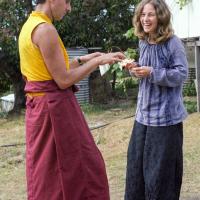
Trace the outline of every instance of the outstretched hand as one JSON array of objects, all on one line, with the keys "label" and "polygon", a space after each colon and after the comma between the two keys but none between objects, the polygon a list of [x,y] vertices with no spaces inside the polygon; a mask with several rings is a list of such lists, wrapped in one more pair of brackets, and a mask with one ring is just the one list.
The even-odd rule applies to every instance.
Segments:
[{"label": "outstretched hand", "polygon": [[88,54],[80,57],[82,62],[85,63],[94,58],[104,55],[105,54],[100,52],[96,52],[94,53]]},{"label": "outstretched hand", "polygon": [[116,53],[110,53],[104,54],[98,57],[97,59],[99,59],[99,63],[100,65],[109,64],[114,64],[115,62],[119,62],[123,60],[124,58],[125,60],[125,55],[123,53],[119,52],[114,52]]}]

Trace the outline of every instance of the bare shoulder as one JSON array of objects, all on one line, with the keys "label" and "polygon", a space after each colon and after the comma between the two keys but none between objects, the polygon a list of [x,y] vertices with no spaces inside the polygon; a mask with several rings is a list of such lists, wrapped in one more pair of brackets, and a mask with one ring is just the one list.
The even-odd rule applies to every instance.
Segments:
[{"label": "bare shoulder", "polygon": [[37,32],[41,34],[51,34],[56,33],[57,35],[57,32],[55,28],[52,24],[44,23],[42,23],[38,25],[36,29],[36,33]]},{"label": "bare shoulder", "polygon": [[53,25],[51,24],[45,23],[41,23],[43,24],[39,24],[35,29],[32,34],[32,39],[33,43],[34,43],[38,46],[40,46],[41,43],[45,43],[47,42],[51,43],[52,42],[56,42],[58,37],[58,35],[57,31]]}]

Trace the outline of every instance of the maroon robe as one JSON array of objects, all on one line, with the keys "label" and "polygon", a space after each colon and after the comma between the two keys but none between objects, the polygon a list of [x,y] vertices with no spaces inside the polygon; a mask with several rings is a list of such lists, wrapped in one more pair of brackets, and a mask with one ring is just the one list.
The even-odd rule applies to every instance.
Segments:
[{"label": "maroon robe", "polygon": [[61,91],[57,86],[54,81],[44,81],[42,82],[27,82],[25,88],[25,93],[36,92],[45,92],[45,96],[27,97],[26,122],[26,167],[28,196],[28,200],[109,200],[109,190],[104,161],[94,141],[75,96],[73,92],[74,87],[69,88]]}]

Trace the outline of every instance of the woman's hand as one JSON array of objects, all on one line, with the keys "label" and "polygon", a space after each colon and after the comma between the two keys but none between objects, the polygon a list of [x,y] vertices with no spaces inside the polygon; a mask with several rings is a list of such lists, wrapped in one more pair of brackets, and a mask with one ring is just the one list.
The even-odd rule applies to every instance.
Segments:
[{"label": "woman's hand", "polygon": [[127,63],[124,67],[124,68],[129,70],[130,72],[132,68],[140,67],[139,63],[138,63],[134,61],[130,63]]},{"label": "woman's hand", "polygon": [[152,70],[152,67],[146,66],[143,66],[139,67],[134,67],[130,68],[130,72],[134,74],[136,77],[140,78],[144,78],[149,76]]}]

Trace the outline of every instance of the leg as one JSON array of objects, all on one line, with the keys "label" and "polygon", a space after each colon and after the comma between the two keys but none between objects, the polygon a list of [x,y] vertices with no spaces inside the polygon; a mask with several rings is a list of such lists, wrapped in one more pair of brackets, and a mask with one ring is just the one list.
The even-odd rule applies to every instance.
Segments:
[{"label": "leg", "polygon": [[109,200],[109,190],[108,183],[105,166],[102,156],[97,147],[91,134],[88,126],[77,102],[72,92],[67,93],[54,95],[53,96],[49,95],[49,103],[48,105],[50,110],[54,135],[57,153],[59,170],[64,200]]},{"label": "leg", "polygon": [[172,126],[162,127],[148,127],[147,130],[146,140],[144,154],[144,172],[145,186],[146,200],[178,200],[179,198],[180,191],[182,179],[182,145],[183,134],[182,127],[182,123]]},{"label": "leg", "polygon": [[63,200],[63,194],[60,181],[59,181],[57,159],[56,148],[49,114],[45,97],[35,97],[35,98],[27,100],[26,121],[26,164],[27,186],[27,200]]},{"label": "leg", "polygon": [[145,200],[145,191],[143,173],[143,156],[145,140],[146,130],[146,126],[143,125],[135,121],[128,149],[127,166],[126,182],[125,195],[125,200]]}]

